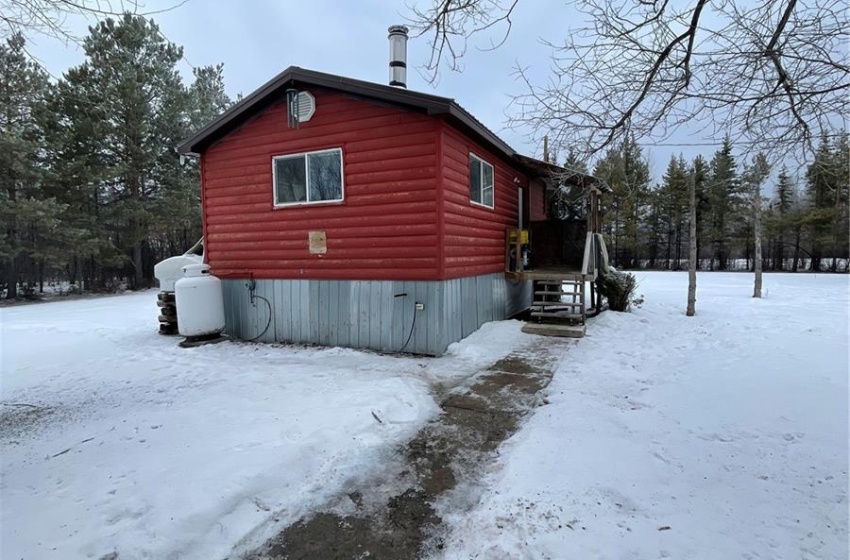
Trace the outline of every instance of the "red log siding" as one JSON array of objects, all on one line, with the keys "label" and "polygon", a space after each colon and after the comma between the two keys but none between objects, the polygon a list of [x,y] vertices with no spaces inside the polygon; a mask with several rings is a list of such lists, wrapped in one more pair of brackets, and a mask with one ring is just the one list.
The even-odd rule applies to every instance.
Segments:
[{"label": "red log siding", "polygon": [[547,219],[546,204],[545,187],[542,181],[532,181],[529,187],[529,221],[543,221]]},{"label": "red log siding", "polygon": [[[226,277],[338,279],[426,280],[439,278],[437,189],[438,134],[440,123],[436,118],[316,89],[309,90],[316,98],[316,115],[297,129],[288,129],[285,102],[281,100],[207,150],[203,157],[203,198],[206,251],[214,273]],[[272,156],[341,147],[343,155],[344,202],[273,209]],[[326,231],[328,252],[322,256],[309,253],[308,231]]]},{"label": "red log siding", "polygon": [[[443,194],[441,198],[443,214],[441,232],[443,244],[443,278],[448,279],[501,272],[505,271],[505,232],[507,227],[516,227],[518,221],[517,188],[514,178],[518,179],[521,185],[527,185],[527,179],[507,162],[443,122],[441,128],[442,179],[441,186]],[[472,204],[469,195],[469,155],[470,151],[494,166],[494,210]]]}]

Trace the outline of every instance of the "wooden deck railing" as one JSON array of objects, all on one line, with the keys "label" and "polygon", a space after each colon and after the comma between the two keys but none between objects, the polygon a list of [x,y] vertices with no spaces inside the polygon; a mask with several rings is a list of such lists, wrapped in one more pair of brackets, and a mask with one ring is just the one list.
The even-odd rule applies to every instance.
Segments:
[{"label": "wooden deck railing", "polygon": [[596,279],[596,261],[595,238],[594,234],[591,232],[587,232],[582,267],[581,272],[587,280],[592,281]]},{"label": "wooden deck railing", "polygon": [[[584,253],[581,273],[585,276],[588,281],[593,281],[597,279],[599,268],[607,268],[607,251],[602,234],[588,232],[587,234]],[[599,263],[600,259],[604,262]]]}]

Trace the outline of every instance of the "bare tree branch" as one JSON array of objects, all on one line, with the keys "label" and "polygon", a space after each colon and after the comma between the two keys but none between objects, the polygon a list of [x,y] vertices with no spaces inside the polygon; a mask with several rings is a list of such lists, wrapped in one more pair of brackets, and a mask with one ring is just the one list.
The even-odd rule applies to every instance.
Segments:
[{"label": "bare tree branch", "polygon": [[491,43],[489,49],[494,49],[504,44],[512,29],[511,16],[519,0],[509,0],[507,7],[502,7],[500,0],[435,0],[429,9],[422,10],[414,5],[407,5],[413,15],[408,19],[417,30],[416,37],[429,36],[431,54],[424,67],[431,82],[437,79],[440,66],[445,59],[452,71],[460,71],[460,61],[467,51],[467,39],[473,36],[487,31],[501,24],[505,26],[502,37],[499,41]]},{"label": "bare tree branch", "polygon": [[59,39],[67,43],[80,43],[80,38],[75,35],[68,25],[68,18],[78,16],[86,18],[102,18],[130,13],[146,17],[171,11],[187,3],[190,0],[175,0],[173,4],[159,10],[146,10],[143,0],[0,0],[0,40],[19,33],[25,36],[41,35]]},{"label": "bare tree branch", "polygon": [[[629,136],[648,142],[665,141],[682,127],[699,128],[703,138],[730,135],[733,140],[773,156],[803,147],[811,151],[815,138],[833,136],[843,129],[850,109],[850,66],[847,61],[850,26],[844,0],[760,0],[746,4],[741,0],[692,0],[686,4],[664,0],[572,0],[567,5],[582,15],[560,42],[546,41],[552,53],[553,72],[546,82],[533,81],[524,67],[516,71],[527,92],[512,99],[510,125],[528,130],[533,137],[550,136],[562,152],[572,146],[586,158]],[[509,19],[517,6],[517,0],[432,0],[429,8],[413,8],[412,24],[431,35],[432,51],[425,67],[434,74],[443,63],[456,70],[469,38]]]}]

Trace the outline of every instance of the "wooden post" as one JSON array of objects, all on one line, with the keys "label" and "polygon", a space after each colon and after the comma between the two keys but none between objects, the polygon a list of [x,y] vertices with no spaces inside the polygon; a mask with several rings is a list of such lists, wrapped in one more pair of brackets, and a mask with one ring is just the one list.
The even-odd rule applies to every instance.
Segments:
[{"label": "wooden post", "polygon": [[600,233],[599,206],[599,195],[598,191],[594,189],[592,193],[592,202],[593,224],[593,233]]},{"label": "wooden post", "polygon": [[[580,300],[581,302],[581,318],[582,324],[585,324],[587,319],[586,309],[585,290],[585,278],[582,276],[580,288],[581,294]],[[591,303],[593,296],[593,285],[591,281]]]},{"label": "wooden post", "polygon": [[515,257],[516,265],[516,270],[521,273],[524,269],[522,261],[522,230],[517,230],[515,249],[516,251],[516,259]]},{"label": "wooden post", "polygon": [[525,226],[524,219],[525,206],[524,201],[524,188],[520,187],[518,189],[518,225],[516,249],[517,253],[517,271],[524,271],[524,266],[522,260],[522,231]]},{"label": "wooden post", "polygon": [[[599,314],[599,303],[597,300],[597,296],[595,292],[594,285],[595,287],[595,282],[591,280],[589,283],[590,285],[590,296],[591,304],[595,314]],[[585,315],[585,311],[583,309],[583,316]]]},{"label": "wooden post", "polygon": [[511,229],[506,227],[505,236],[505,272],[515,272],[510,270],[510,252],[511,248],[510,233]]}]

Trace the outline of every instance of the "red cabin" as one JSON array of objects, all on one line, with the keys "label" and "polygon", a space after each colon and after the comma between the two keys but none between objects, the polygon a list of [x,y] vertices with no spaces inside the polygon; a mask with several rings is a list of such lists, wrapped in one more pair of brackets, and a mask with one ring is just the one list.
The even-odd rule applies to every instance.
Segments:
[{"label": "red cabin", "polygon": [[[452,99],[291,67],[245,98],[177,148],[180,153],[200,156],[205,254],[214,274],[223,280],[228,334],[237,338],[344,346],[437,355],[488,321],[506,318],[529,308],[533,302],[530,278],[522,273],[531,263],[518,231],[549,223],[547,205],[564,169],[519,155]],[[572,182],[594,192],[593,177],[572,173]]]}]

